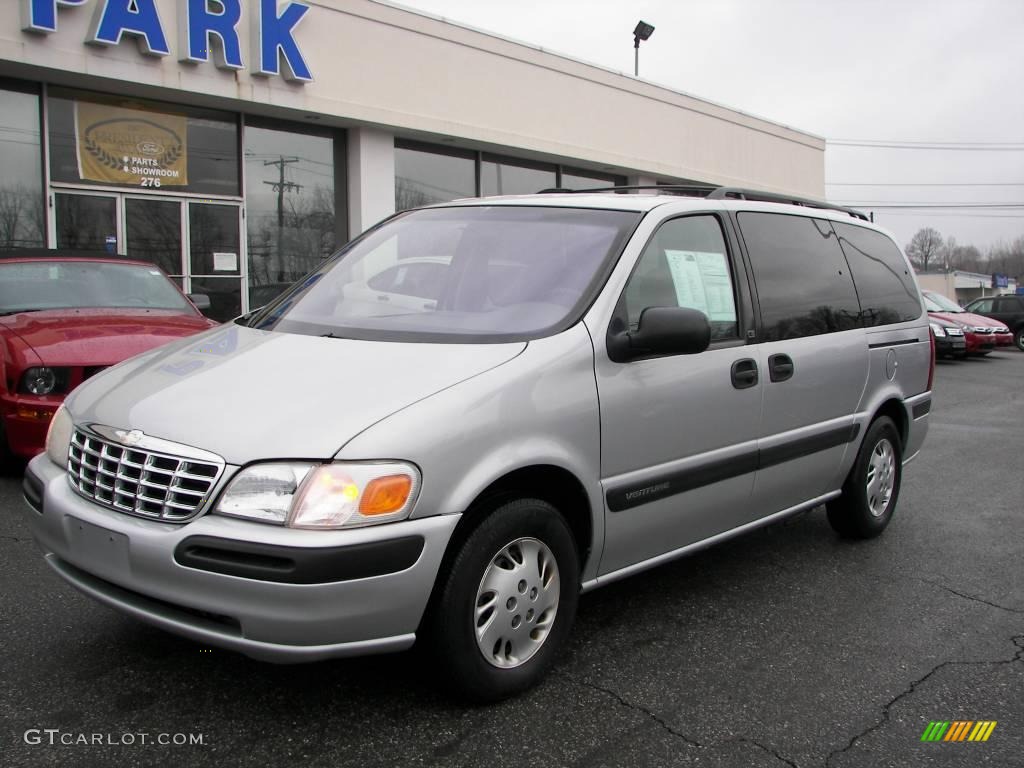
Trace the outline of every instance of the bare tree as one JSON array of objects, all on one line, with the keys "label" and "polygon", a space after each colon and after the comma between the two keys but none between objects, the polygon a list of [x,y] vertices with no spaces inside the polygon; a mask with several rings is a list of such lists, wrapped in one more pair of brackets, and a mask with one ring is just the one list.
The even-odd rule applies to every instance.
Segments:
[{"label": "bare tree", "polygon": [[943,238],[939,232],[933,228],[928,227],[920,230],[914,235],[911,241],[906,247],[906,252],[913,265],[923,272],[928,272],[930,262],[936,261],[942,256],[944,248]]}]

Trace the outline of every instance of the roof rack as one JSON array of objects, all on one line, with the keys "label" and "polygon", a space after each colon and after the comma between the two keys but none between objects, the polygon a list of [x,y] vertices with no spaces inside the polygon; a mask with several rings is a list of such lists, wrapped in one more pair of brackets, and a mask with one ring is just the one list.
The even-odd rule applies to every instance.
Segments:
[{"label": "roof rack", "polygon": [[655,190],[659,192],[678,195],[703,197],[709,200],[722,200],[731,199],[761,202],[773,202],[824,210],[831,210],[845,213],[850,216],[865,221],[870,221],[869,216],[858,210],[821,201],[775,193],[731,187],[721,187],[694,185],[620,185],[579,189],[551,188],[542,190],[537,194],[570,193],[618,192],[646,190]]},{"label": "roof rack", "polygon": [[706,198],[711,199],[735,199],[762,202],[773,202],[825,210],[832,210],[845,213],[851,216],[869,222],[869,217],[862,212],[854,209],[821,201],[774,193],[730,187],[720,187],[713,190]]}]

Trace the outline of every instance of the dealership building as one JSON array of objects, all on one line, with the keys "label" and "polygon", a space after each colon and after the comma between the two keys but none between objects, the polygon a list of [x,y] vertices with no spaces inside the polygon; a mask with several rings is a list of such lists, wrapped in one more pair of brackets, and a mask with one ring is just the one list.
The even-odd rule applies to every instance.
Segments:
[{"label": "dealership building", "polygon": [[3,0],[0,17],[0,248],[54,248],[135,258],[157,263],[188,292],[211,295],[214,315],[223,320],[258,305],[323,260],[339,245],[397,210],[465,197],[624,184],[695,183],[743,187],[816,198],[824,197],[824,139],[672,90],[534,47],[375,0]]}]

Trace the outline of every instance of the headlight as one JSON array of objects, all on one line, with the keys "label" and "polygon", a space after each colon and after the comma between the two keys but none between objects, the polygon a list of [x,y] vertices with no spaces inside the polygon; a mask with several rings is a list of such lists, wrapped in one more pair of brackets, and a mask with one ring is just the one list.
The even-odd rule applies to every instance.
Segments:
[{"label": "headlight", "polygon": [[297,528],[332,529],[370,525],[404,519],[411,513],[420,485],[419,471],[412,465],[402,462],[313,464],[296,462],[253,465],[239,472],[225,491],[215,509],[215,513]]},{"label": "headlight", "polygon": [[25,370],[22,379],[22,391],[37,395],[47,395],[52,393],[58,388],[59,380],[58,371],[48,367],[32,367]]},{"label": "headlight", "polygon": [[946,333],[944,327],[938,324],[934,323],[930,323],[930,326],[933,332],[936,337],[945,337]]},{"label": "headlight", "polygon": [[46,439],[46,452],[51,461],[62,468],[67,466],[70,442],[73,429],[73,422],[65,406],[61,405],[56,412],[49,426]]}]

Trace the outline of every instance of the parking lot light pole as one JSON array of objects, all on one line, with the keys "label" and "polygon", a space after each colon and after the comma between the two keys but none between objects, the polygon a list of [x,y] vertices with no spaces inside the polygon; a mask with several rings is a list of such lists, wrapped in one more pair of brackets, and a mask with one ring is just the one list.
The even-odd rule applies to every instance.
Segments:
[{"label": "parking lot light pole", "polygon": [[634,76],[638,78],[639,72],[639,50],[640,42],[648,40],[656,27],[641,20],[639,21],[634,30],[635,66]]}]

